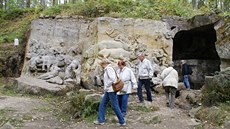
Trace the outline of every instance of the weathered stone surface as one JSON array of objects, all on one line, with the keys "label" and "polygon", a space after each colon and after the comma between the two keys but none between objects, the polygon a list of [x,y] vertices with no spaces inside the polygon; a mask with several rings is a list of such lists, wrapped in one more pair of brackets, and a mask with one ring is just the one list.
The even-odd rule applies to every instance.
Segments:
[{"label": "weathered stone surface", "polygon": [[[84,19],[80,17],[75,18],[58,16],[54,19],[37,19],[32,22],[32,29],[27,48],[26,59],[23,70],[22,75],[27,75],[31,77],[36,77],[42,73],[46,72],[44,75],[50,71],[51,66],[56,66],[65,71],[68,75],[66,74],[65,78],[71,80],[71,84],[75,84],[79,85],[81,83],[86,88],[92,89],[94,84],[102,84],[99,82],[95,83],[95,75],[100,82],[101,69],[97,69],[98,63],[101,59],[106,58],[110,59],[113,65],[115,65],[119,59],[124,59],[127,61],[127,65],[133,69],[135,69],[135,64],[137,61],[137,56],[140,52],[144,52],[154,65],[166,66],[168,60],[172,60],[172,36],[164,37],[171,32],[166,22],[143,19],[100,17],[92,20],[90,19]],[[74,72],[70,72],[75,69],[75,66],[70,68],[71,62],[77,60],[81,66],[81,70]],[[68,83],[66,79],[63,84]]]},{"label": "weathered stone surface", "polygon": [[8,122],[4,124],[1,129],[15,129],[13,125],[10,124],[10,122]]},{"label": "weathered stone surface", "polygon": [[217,23],[215,27],[217,34],[216,50],[217,50],[219,57],[220,55],[221,61],[221,70],[230,66],[230,51],[229,53],[230,47],[230,28],[229,30],[230,26],[230,17],[227,17],[223,19]]},{"label": "weathered stone surface", "polygon": [[16,91],[22,93],[28,93],[38,95],[43,95],[49,93],[49,94],[58,95],[65,95],[67,91],[71,90],[65,85],[61,85],[53,84],[49,83],[44,80],[36,79],[37,78],[27,77],[22,76],[20,77],[15,79],[15,81],[14,86]]},{"label": "weathered stone surface", "polygon": [[[49,72],[49,68],[53,65],[55,65],[61,69],[61,72],[65,71],[73,60],[78,60],[82,69],[79,71],[68,73],[72,80],[71,84],[83,85],[84,88],[94,89],[96,84],[97,85],[101,86],[101,75],[102,69],[98,68],[98,63],[104,58],[108,58],[114,66],[119,59],[125,59],[127,63],[127,66],[134,70],[136,70],[137,56],[140,52],[144,52],[149,60],[151,61],[156,69],[156,73],[158,74],[165,68],[168,61],[172,59],[173,39],[176,33],[182,30],[187,30],[192,28],[214,23],[219,18],[213,15],[202,15],[195,17],[188,21],[185,19],[177,17],[166,17],[162,19],[162,21],[143,19],[123,18],[100,17],[93,19],[88,19],[81,17],[65,17],[59,16],[54,19],[37,19],[32,22],[32,29],[27,48],[26,59],[23,70],[22,75],[27,75],[27,73],[33,73],[27,76],[36,77],[42,73]],[[217,70],[211,68],[218,67],[216,62],[213,67],[206,67],[209,63],[212,64],[214,60],[204,62],[197,60],[191,62],[194,74],[191,77],[191,85],[199,84],[199,89],[203,84],[205,75],[209,75],[206,71],[212,73]],[[158,84],[158,75],[155,80]],[[200,68],[205,68],[199,72]],[[180,75],[180,70],[178,67],[178,71]]]}]

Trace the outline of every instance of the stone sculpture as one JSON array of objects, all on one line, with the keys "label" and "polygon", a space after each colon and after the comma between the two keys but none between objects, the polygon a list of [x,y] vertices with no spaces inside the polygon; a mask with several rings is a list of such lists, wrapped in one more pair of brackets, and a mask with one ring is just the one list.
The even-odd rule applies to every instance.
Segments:
[{"label": "stone sculpture", "polygon": [[79,60],[75,59],[66,67],[65,74],[65,79],[69,79],[69,78],[73,79],[74,77],[74,74],[75,76],[79,76],[79,75],[75,75],[76,74],[74,73],[79,73],[82,71],[80,70],[81,68]]},{"label": "stone sculpture", "polygon": [[53,65],[52,65],[50,69],[50,72],[48,72],[44,74],[43,74],[37,78],[40,79],[45,80],[53,78],[57,76],[58,76],[59,73],[61,69],[57,66]]}]

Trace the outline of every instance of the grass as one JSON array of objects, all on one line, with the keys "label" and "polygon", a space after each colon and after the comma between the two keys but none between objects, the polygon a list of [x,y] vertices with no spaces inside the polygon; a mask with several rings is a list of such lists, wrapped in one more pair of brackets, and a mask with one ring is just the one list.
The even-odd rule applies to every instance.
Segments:
[{"label": "grass", "polygon": [[29,30],[31,22],[33,19],[37,18],[37,14],[33,13],[36,12],[32,9],[17,9],[10,12],[4,11],[6,12],[0,12],[0,18],[1,16],[0,25],[0,43],[12,43],[16,37],[17,38],[18,38],[20,43],[21,42],[22,42],[27,31]]},{"label": "grass", "polygon": [[8,108],[6,109],[0,109],[0,127],[1,127],[6,123],[8,122],[14,126],[19,127],[21,127],[23,124],[23,120],[19,118],[15,118],[15,117],[11,115],[15,113],[13,112],[16,111]]},{"label": "grass", "polygon": [[228,113],[220,107],[213,106],[211,107],[204,107],[197,112],[195,116],[197,118],[204,122],[205,121],[206,121],[211,124],[213,124],[219,126],[223,125],[225,121],[225,119],[226,121],[228,117],[229,119],[229,113]]}]

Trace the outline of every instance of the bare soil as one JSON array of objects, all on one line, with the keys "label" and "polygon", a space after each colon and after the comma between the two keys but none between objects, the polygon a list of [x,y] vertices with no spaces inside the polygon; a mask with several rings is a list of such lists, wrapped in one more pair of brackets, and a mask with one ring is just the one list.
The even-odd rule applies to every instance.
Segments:
[{"label": "bare soil", "polygon": [[[134,105],[141,106],[145,105],[150,108],[151,106],[155,107],[159,107],[159,110],[155,111],[132,110],[132,107],[128,108],[127,115],[125,118],[127,122],[127,126],[121,127],[116,124],[117,118],[114,116],[109,117],[104,125],[95,125],[91,123],[85,121],[75,122],[77,121],[64,122],[56,117],[55,113],[52,109],[53,105],[44,100],[40,99],[31,98],[25,97],[20,97],[0,96],[0,111],[5,111],[4,113],[0,114],[9,119],[9,118],[15,120],[11,122],[19,121],[15,124],[12,125],[19,125],[15,128],[26,129],[109,129],[125,128],[128,129],[194,129],[199,127],[200,123],[195,121],[195,119],[188,116],[189,111],[181,109],[177,107],[173,109],[168,108],[165,103],[165,95],[154,95],[154,102],[150,104],[149,103],[139,104],[136,103],[138,100],[136,95],[130,95],[129,102],[129,107]],[[213,127],[207,127],[209,126],[203,128],[215,129]]]}]

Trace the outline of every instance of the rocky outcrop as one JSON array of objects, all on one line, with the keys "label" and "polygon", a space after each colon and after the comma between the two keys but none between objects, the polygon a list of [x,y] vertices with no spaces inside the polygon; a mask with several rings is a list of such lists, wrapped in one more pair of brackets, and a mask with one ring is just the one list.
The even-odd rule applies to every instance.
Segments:
[{"label": "rocky outcrop", "polygon": [[230,17],[225,17],[216,24],[217,36],[216,48],[219,56],[220,56],[221,60],[221,69],[223,69],[230,66],[230,52],[229,54],[230,46],[230,26],[229,21],[230,23]]},{"label": "rocky outcrop", "polygon": [[[140,53],[145,53],[147,57],[155,66],[155,68],[160,67],[165,67],[168,61],[172,59],[172,34],[167,23],[161,21],[142,19],[101,17],[94,19],[87,19],[80,17],[57,17],[53,19],[37,19],[32,22],[31,33],[27,46],[26,58],[23,69],[22,76],[28,76],[44,80],[55,78],[55,81],[48,81],[52,83],[59,82],[63,82],[64,85],[69,85],[71,81],[72,85],[82,85],[86,88],[95,88],[95,78],[98,77],[96,80],[100,80],[101,70],[98,65],[98,63],[101,59],[106,58],[110,59],[115,66],[119,59],[125,59],[130,67],[135,70],[137,59],[137,55]],[[97,84],[101,85],[98,81]],[[60,81],[57,80],[58,77]]]},{"label": "rocky outcrop", "polygon": [[[22,76],[27,76],[45,80],[49,79],[49,83],[77,86],[82,86],[91,89],[102,85],[101,76],[102,69],[97,64],[104,58],[108,58],[115,67],[116,63],[120,58],[126,60],[128,66],[135,72],[136,67],[138,53],[145,53],[147,58],[152,62],[154,67],[156,76],[153,80],[154,83],[159,84],[160,79],[158,77],[162,70],[162,69],[166,67],[169,60],[174,60],[180,76],[180,67],[179,62],[182,58],[188,60],[188,64],[192,66],[193,70],[193,74],[191,77],[192,85],[198,85],[191,88],[199,89],[204,84],[204,75],[212,75],[214,72],[219,70],[219,57],[217,54],[214,43],[217,38],[211,38],[214,40],[207,40],[206,38],[210,36],[216,36],[214,28],[217,29],[216,24],[219,18],[218,16],[211,14],[196,16],[189,20],[178,17],[164,17],[161,21],[144,19],[122,18],[99,17],[94,19],[90,19],[77,16],[75,17],[64,17],[58,16],[54,18],[47,18],[34,20],[32,23],[31,32],[26,49],[24,67],[22,72]],[[223,54],[222,50],[227,51],[219,44],[223,43],[217,43],[217,50],[222,60],[226,60],[227,53]],[[212,34],[208,33],[205,38],[199,38],[200,33],[206,35],[206,32],[211,32],[208,30],[212,30]],[[224,33],[226,34],[218,33],[218,39],[221,39],[221,35],[227,35],[225,30]],[[187,31],[185,37],[183,37],[185,33],[181,35],[177,34]],[[179,36],[182,40],[177,40]],[[181,52],[181,47],[184,50]],[[182,46],[187,45],[186,48]]]}]

